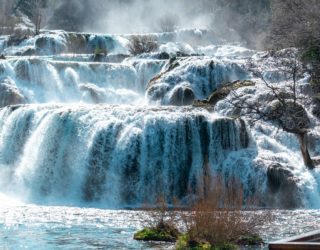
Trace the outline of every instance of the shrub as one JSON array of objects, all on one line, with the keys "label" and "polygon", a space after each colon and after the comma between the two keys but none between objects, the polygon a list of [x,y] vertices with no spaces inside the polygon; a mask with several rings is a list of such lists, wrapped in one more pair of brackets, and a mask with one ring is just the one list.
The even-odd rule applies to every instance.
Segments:
[{"label": "shrub", "polygon": [[[189,213],[183,213],[182,216],[187,232],[189,238],[189,242],[208,243],[212,246],[220,246],[229,243],[236,244],[241,243],[241,239],[250,239],[257,235],[257,228],[262,225],[271,220],[271,213],[266,212],[262,213],[254,210],[257,204],[253,198],[245,198],[243,188],[239,181],[233,178],[226,181],[219,177],[212,177],[209,169],[208,160],[204,165],[204,175],[201,187],[198,192],[198,198],[191,207]],[[261,244],[261,241],[256,242]]]},{"label": "shrub", "polygon": [[170,209],[162,196],[157,201],[157,203],[155,207],[146,206],[145,208],[147,215],[144,219],[143,223],[145,226],[145,228],[135,233],[134,238],[135,240],[148,241],[158,241],[175,242],[180,234],[176,226],[177,224],[177,215],[176,211]]},{"label": "shrub", "polygon": [[[271,220],[271,213],[258,211],[254,209],[257,205],[254,199],[244,197],[244,191],[240,183],[236,179],[232,178],[225,182],[220,176],[212,178],[207,159],[203,167],[203,178],[197,189],[197,199],[192,201],[190,207],[182,210],[174,209],[170,209],[163,198],[159,199],[155,208],[147,208],[147,215],[144,222],[147,227],[135,234],[134,238],[138,240],[153,240],[172,241],[177,240],[176,249],[194,249],[203,250],[207,249],[214,250],[230,250],[237,249],[237,245],[258,245],[264,243],[257,233],[258,228]],[[184,225],[185,234],[180,234],[177,228],[181,228]]]},{"label": "shrub", "polygon": [[153,228],[145,228],[142,230],[134,234],[134,238],[135,240],[148,241],[158,241],[171,242],[175,242],[177,239],[179,234],[178,230],[168,224],[160,224]]},{"label": "shrub", "polygon": [[133,36],[130,38],[130,42],[128,45],[129,52],[133,55],[138,55],[144,53],[149,53],[154,51],[158,49],[159,46],[155,39],[151,36],[147,35],[143,36]]}]

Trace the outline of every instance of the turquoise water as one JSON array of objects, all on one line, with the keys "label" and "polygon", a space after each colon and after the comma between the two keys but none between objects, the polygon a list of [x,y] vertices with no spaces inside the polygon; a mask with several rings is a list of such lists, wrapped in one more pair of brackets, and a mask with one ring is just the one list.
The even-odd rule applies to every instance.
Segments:
[{"label": "turquoise water", "polygon": [[[95,209],[91,208],[63,207],[42,206],[15,204],[17,205],[0,207],[0,249],[168,249],[173,248],[173,245],[165,245],[149,243],[142,243],[132,239],[134,232],[142,227],[142,223],[141,218],[145,216],[144,212],[139,211]],[[320,228],[320,210],[302,210],[288,211],[282,210],[280,211],[273,211],[275,218],[274,222],[261,228],[261,233],[266,241],[270,241]]]}]

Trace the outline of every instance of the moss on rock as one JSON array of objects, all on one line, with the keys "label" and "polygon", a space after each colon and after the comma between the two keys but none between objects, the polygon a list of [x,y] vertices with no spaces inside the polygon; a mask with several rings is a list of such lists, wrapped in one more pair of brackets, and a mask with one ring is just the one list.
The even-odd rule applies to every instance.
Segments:
[{"label": "moss on rock", "polygon": [[216,245],[212,245],[209,243],[205,241],[200,241],[190,240],[188,234],[184,234],[179,237],[178,240],[176,244],[176,249],[179,250],[234,250],[238,249],[238,246],[235,244],[230,242],[222,243]]},{"label": "moss on rock", "polygon": [[249,80],[245,80],[241,81],[242,80],[238,80],[231,83],[226,84],[222,86],[213,92],[207,99],[203,100],[198,100],[194,102],[194,106],[199,107],[206,107],[210,106],[213,107],[220,101],[224,99],[233,91],[243,87],[248,87],[255,86],[255,83]]},{"label": "moss on rock", "polygon": [[237,242],[238,245],[247,245],[251,246],[264,244],[264,242],[262,238],[258,235],[255,234],[255,235],[242,236]]},{"label": "moss on rock", "polygon": [[145,228],[139,231],[134,234],[134,238],[135,240],[144,241],[155,241],[172,242],[176,242],[177,239],[180,234],[178,230],[175,228],[169,225],[162,223],[160,223],[157,227],[151,228]]}]

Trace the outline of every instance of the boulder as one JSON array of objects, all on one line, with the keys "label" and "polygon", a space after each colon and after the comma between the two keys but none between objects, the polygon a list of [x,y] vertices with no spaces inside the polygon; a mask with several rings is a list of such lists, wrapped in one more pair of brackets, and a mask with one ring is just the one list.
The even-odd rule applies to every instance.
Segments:
[{"label": "boulder", "polygon": [[170,105],[179,106],[184,106],[191,105],[194,103],[195,97],[193,90],[189,87],[182,86],[182,87],[175,88],[172,93],[172,94],[169,99],[169,103]]},{"label": "boulder", "polygon": [[36,50],[33,48],[29,48],[23,52],[22,55],[23,56],[32,56],[37,54]]},{"label": "boulder", "polygon": [[161,52],[161,53],[157,55],[157,59],[162,60],[169,60],[170,59],[170,55],[166,52]]},{"label": "boulder", "polygon": [[85,53],[89,52],[86,50],[88,50],[87,46],[89,38],[88,36],[82,34],[78,34],[72,33],[68,35],[67,44],[67,49],[69,53]]},{"label": "boulder", "polygon": [[271,204],[273,204],[277,207],[290,208],[296,208],[301,206],[302,204],[300,193],[300,191],[297,184],[298,180],[294,176],[289,170],[278,163],[276,163],[269,166],[267,172],[268,187],[270,192],[271,197]]},{"label": "boulder", "polygon": [[40,37],[36,40],[35,45],[35,47],[38,49],[45,49],[47,47],[48,43],[48,38],[46,37]]},{"label": "boulder", "polygon": [[170,89],[170,88],[167,84],[163,84],[159,83],[160,84],[155,84],[151,86],[148,88],[146,93],[148,97],[151,101],[159,101],[163,100],[165,96]]},{"label": "boulder", "polygon": [[21,94],[19,90],[15,85],[13,82],[8,79],[4,79],[0,84],[0,108],[3,107],[11,105],[23,104],[26,103],[25,97]]},{"label": "boulder", "polygon": [[320,92],[319,94],[313,97],[312,104],[313,102],[312,114],[319,119],[320,119]]},{"label": "boulder", "polygon": [[278,123],[284,131],[291,133],[300,134],[304,133],[310,126],[310,120],[306,111],[304,107],[298,103],[291,100],[285,100],[281,102],[278,99],[270,104],[267,108],[267,118]]},{"label": "boulder", "polygon": [[16,63],[15,68],[15,72],[17,77],[22,80],[28,81],[30,80],[29,71],[28,61],[24,60],[20,60]]}]

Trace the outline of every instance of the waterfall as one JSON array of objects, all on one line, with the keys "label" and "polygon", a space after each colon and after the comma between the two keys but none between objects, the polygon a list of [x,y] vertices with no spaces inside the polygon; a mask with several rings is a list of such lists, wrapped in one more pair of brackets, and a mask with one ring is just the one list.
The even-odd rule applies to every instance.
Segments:
[{"label": "waterfall", "polygon": [[188,190],[193,189],[201,175],[204,157],[209,154],[212,164],[217,164],[228,157],[230,151],[248,148],[248,137],[246,128],[241,121],[215,117],[206,111],[201,111],[190,108],[140,108],[125,106],[68,106],[28,105],[19,107],[9,107],[1,110],[0,121],[7,121],[0,124],[0,165],[9,169],[7,176],[2,176],[2,180],[11,180],[4,184],[8,190],[19,190],[31,200],[35,201],[44,200],[97,202],[111,206],[128,205],[139,205],[146,201],[153,202],[160,194],[171,200],[175,197],[183,198],[188,194]]},{"label": "waterfall", "polygon": [[[194,102],[204,104],[211,93],[228,83],[238,80],[253,80],[257,84],[240,88],[239,94],[249,101],[268,98],[267,92],[250,71],[261,68],[266,78],[282,85],[283,81],[274,65],[274,61],[263,52],[257,52],[234,45],[211,45],[213,33],[203,30],[183,30],[161,34],[148,34],[160,43],[158,51],[130,57],[126,47],[131,35],[76,34],[59,31],[47,31],[37,36],[28,38],[15,45],[9,43],[8,37],[0,37],[0,45],[9,58],[0,61],[0,193],[8,194],[33,203],[70,205],[74,204],[115,207],[140,206],[146,202],[154,203],[158,196],[164,196],[169,203],[175,198],[185,200],[194,193],[203,180],[203,166],[206,158],[212,173],[226,179],[237,177],[243,186],[246,196],[256,195],[263,206],[290,207],[320,207],[320,173],[318,169],[307,171],[301,159],[299,146],[294,135],[279,130],[274,124],[264,121],[250,123],[244,118],[235,118],[239,110],[235,111],[224,97],[213,107],[208,110],[193,106]],[[319,154],[319,121],[308,112],[311,118],[313,131],[308,133],[310,151],[313,157]],[[102,54],[103,58],[95,62],[94,57],[96,52]],[[299,83],[302,90],[308,83]]]}]

